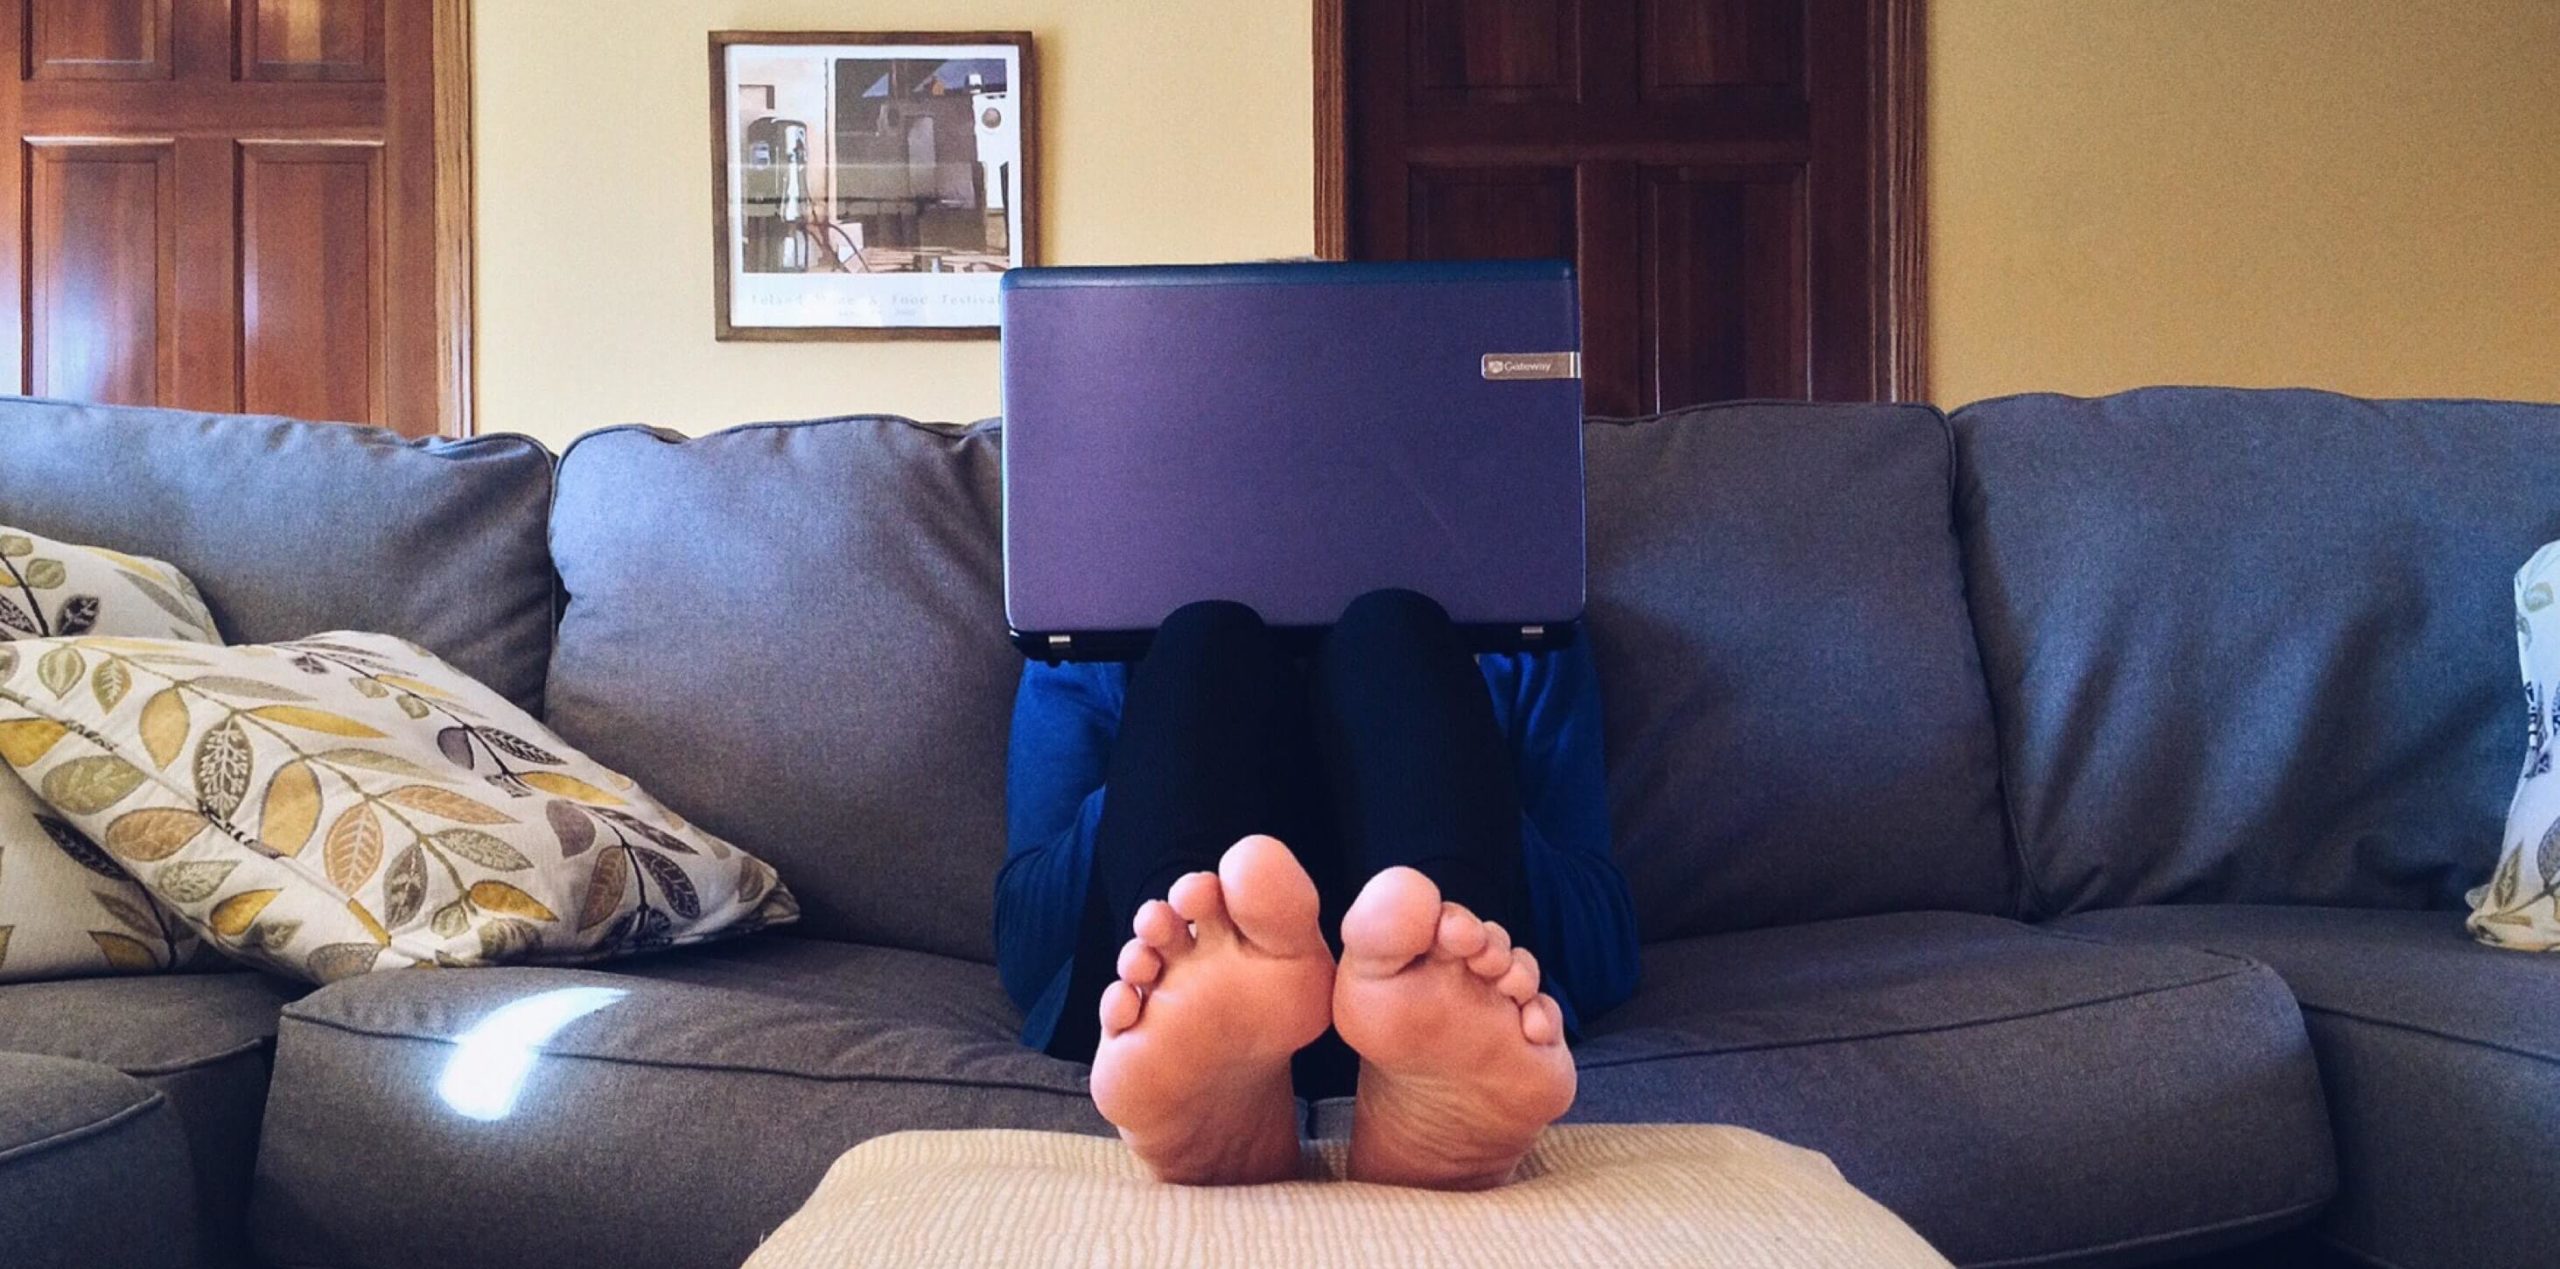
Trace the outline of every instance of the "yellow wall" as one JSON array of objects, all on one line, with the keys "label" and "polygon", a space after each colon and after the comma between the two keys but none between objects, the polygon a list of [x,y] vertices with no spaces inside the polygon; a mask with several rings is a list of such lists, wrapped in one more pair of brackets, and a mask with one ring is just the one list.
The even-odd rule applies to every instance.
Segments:
[{"label": "yellow wall", "polygon": [[2560,400],[2560,3],[2553,0],[1933,0],[1930,50],[1933,396],[1948,404],[2029,388],[2093,393],[2153,382],[2307,385],[2375,395],[2474,394]]},{"label": "yellow wall", "polygon": [[[2017,389],[2098,392],[2155,381],[2314,385],[2370,394],[2560,394],[2560,0],[1932,0],[1931,271],[1935,398],[1949,405]],[[719,345],[712,339],[706,33],[714,28],[1031,29],[1037,36],[1046,259],[1066,264],[1298,255],[1312,245],[1309,0],[487,0],[477,6],[482,425],[562,442],[591,427],[638,419],[698,431],[741,421],[870,409],[963,420],[995,411],[994,344]]]},{"label": "yellow wall", "polygon": [[1312,249],[1312,109],[1309,0],[485,0],[475,6],[479,208],[479,369],[481,430],[528,432],[557,446],[593,427],[640,420],[697,432],[744,421],[882,410],[931,419],[971,419],[996,412],[997,382],[994,341],[848,344],[722,344],[713,339],[708,33],[714,29],[1029,30],[1034,36],[1044,259],[1052,263],[1173,262],[1300,255]]}]

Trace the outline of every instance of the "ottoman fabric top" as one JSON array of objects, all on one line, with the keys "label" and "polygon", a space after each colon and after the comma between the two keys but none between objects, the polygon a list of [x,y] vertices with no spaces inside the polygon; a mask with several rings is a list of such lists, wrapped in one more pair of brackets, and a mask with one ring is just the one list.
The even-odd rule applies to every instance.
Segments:
[{"label": "ottoman fabric top", "polygon": [[1335,1266],[1726,1266],[1732,1269],[1891,1269],[1949,1264],[1898,1219],[1845,1182],[1826,1157],[1738,1127],[1684,1126],[1566,1126],[1548,1131],[1514,1185],[1485,1193],[1453,1194],[1341,1181],[1345,1146],[1336,1140],[1309,1144],[1307,1180],[1258,1187],[1182,1188],[1150,1180],[1121,1143],[1100,1138],[1008,1130],[897,1133],[865,1141],[835,1162],[808,1203],[761,1248],[746,1269],[838,1269],[845,1266],[1323,1264]]}]

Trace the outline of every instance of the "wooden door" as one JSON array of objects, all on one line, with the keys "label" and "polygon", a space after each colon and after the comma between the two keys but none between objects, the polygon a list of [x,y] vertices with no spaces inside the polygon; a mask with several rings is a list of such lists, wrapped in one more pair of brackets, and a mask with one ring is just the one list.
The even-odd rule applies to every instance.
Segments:
[{"label": "wooden door", "polygon": [[0,124],[17,152],[0,174],[9,242],[0,255],[6,329],[0,332],[0,388],[48,397],[382,424],[411,435],[469,431],[467,0],[0,0],[0,41],[15,72],[0,83]]},{"label": "wooden door", "polygon": [[1704,401],[1747,397],[1846,400],[1917,398],[1926,391],[1919,359],[1919,0],[1318,0],[1318,251],[1349,259],[1572,258],[1581,278],[1587,403],[1595,414],[1639,414]]}]

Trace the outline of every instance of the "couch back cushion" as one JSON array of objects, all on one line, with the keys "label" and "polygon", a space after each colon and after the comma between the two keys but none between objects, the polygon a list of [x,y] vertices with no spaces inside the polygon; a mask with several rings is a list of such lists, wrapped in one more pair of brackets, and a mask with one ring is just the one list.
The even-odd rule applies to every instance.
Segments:
[{"label": "couch back cushion", "polygon": [[2155,388],[2090,400],[2038,394],[1977,403],[1955,415],[1962,459],[1960,515],[1970,593],[2002,731],[2005,768],[2034,905],[2043,914],[2158,902],[2266,902],[2448,908],[2491,870],[2525,735],[2517,715],[2512,577],[2538,545],[2560,535],[2560,407],[2457,401],[2367,401],[2318,392]]},{"label": "couch back cushion", "polygon": [[1004,851],[1003,780],[1011,701],[1021,667],[1002,620],[998,433],[869,417],[740,428],[694,439],[633,427],[586,435],[563,458],[551,542],[567,598],[552,674],[548,722],[570,743],[638,780],[673,808],[775,866],[802,901],[804,934],[991,960],[993,880]]},{"label": "couch back cushion", "polygon": [[552,632],[554,589],[544,534],[552,480],[552,456],[534,441],[514,436],[412,442],[378,429],[285,420],[0,398],[0,524],[168,561],[194,580],[229,642],[274,642],[331,630],[374,630],[415,641],[527,709],[539,709]]},{"label": "couch back cushion", "polygon": [[1644,937],[1654,940],[1833,917],[1923,909],[2000,914],[2015,909],[2015,869],[2001,820],[1995,734],[1962,594],[1951,507],[1952,449],[1945,419],[1929,407],[1751,403],[1700,408],[1640,421],[1595,420],[1586,428],[1591,566],[1588,628],[1600,666],[1616,848],[1636,898]]}]

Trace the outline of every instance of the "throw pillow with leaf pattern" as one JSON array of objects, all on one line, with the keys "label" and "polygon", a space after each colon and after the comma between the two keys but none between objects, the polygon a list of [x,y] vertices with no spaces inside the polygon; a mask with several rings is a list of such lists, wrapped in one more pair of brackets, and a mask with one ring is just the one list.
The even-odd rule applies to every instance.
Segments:
[{"label": "throw pillow with leaf pattern", "polygon": [[[187,924],[156,901],[80,831],[45,807],[16,775],[0,769],[0,982],[162,971],[187,963],[201,948]],[[186,576],[163,562],[55,540],[0,525],[0,644],[59,635],[105,634],[218,643],[212,618]],[[115,681],[83,686],[112,694]],[[0,732],[0,750],[14,748],[10,733]]]},{"label": "throw pillow with leaf pattern", "polygon": [[796,919],[797,906],[770,867],[689,824],[625,778],[580,755],[502,697],[416,646],[386,635],[335,632],[285,644],[220,648],[99,636],[0,645],[0,750],[53,812],[85,832],[207,940],[229,955],[319,983],[395,966],[575,963],[754,930]]},{"label": "throw pillow with leaf pattern", "polygon": [[2489,883],[2470,892],[2469,929],[2482,943],[2532,951],[2560,951],[2560,774],[2553,771],[2560,744],[2553,731],[2560,726],[2560,664],[2560,541],[2542,548],[2516,577],[2517,630],[2528,717],[2528,747],[2519,785],[2511,805],[2503,853]]}]

